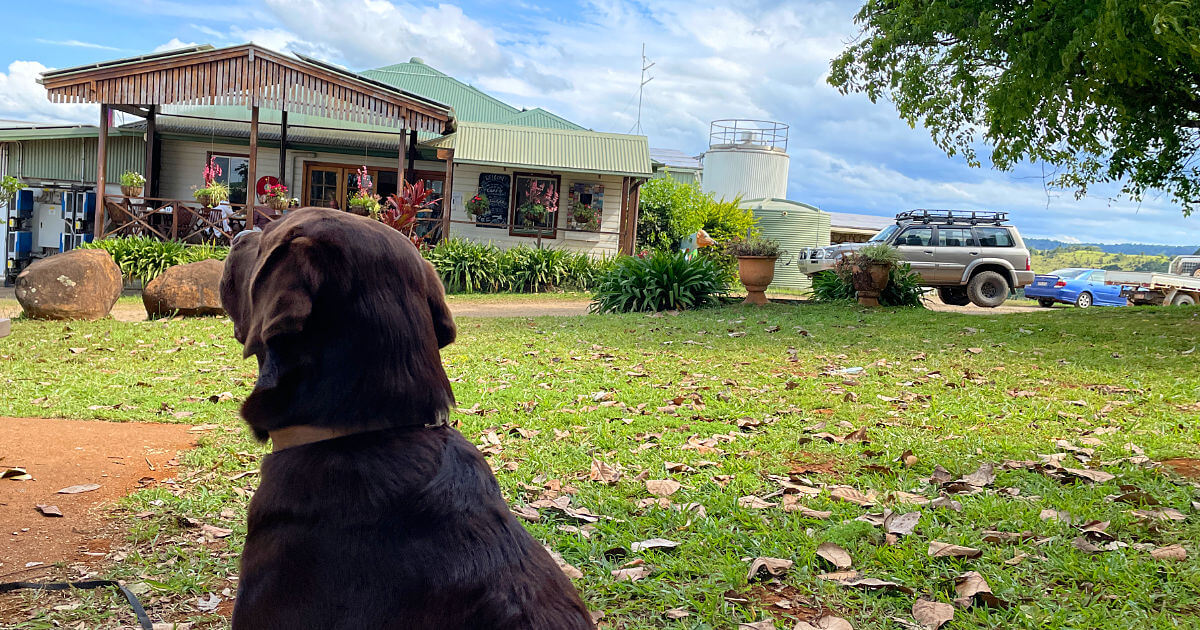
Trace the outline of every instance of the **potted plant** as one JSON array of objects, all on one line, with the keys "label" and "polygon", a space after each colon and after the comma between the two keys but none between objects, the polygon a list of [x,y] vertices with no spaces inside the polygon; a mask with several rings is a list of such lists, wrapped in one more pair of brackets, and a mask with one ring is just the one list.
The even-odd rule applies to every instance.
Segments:
[{"label": "potted plant", "polygon": [[490,201],[484,192],[481,191],[476,193],[473,197],[466,202],[466,212],[474,221],[478,222],[480,217],[485,215],[489,208]]},{"label": "potted plant", "polygon": [[193,194],[196,201],[206,208],[212,208],[229,199],[230,192],[227,185],[216,180],[222,173],[220,166],[216,164],[215,159],[211,157],[203,172],[204,186],[194,190]]},{"label": "potted plant", "polygon": [[265,197],[266,205],[275,212],[280,212],[289,207],[291,203],[291,199],[288,195],[288,188],[282,184],[276,184],[268,187]]},{"label": "potted plant", "polygon": [[599,219],[599,212],[588,204],[576,203],[572,210],[572,219],[580,228],[592,231],[598,231],[600,222]]},{"label": "potted plant", "polygon": [[518,208],[520,215],[520,221],[527,226],[535,226],[545,221],[547,216],[557,211],[559,196],[552,183],[538,184],[536,180],[530,180],[525,203]]},{"label": "potted plant", "polygon": [[414,184],[403,183],[400,194],[391,195],[381,207],[375,218],[385,224],[408,236],[415,244],[419,243],[421,237],[415,234],[418,218],[418,213],[431,208],[440,202],[441,198],[433,198],[434,191],[424,187],[424,181],[419,180]]},{"label": "potted plant", "polygon": [[864,306],[874,307],[879,306],[879,296],[889,283],[891,269],[900,262],[899,252],[893,247],[885,243],[874,243],[856,250],[846,256],[850,270],[851,278],[859,303]]},{"label": "potted plant", "polygon": [[140,197],[144,191],[145,177],[140,173],[133,171],[125,171],[120,178],[120,186],[123,195],[127,197]]},{"label": "potted plant", "polygon": [[372,180],[364,164],[357,172],[357,189],[354,195],[349,199],[349,210],[355,214],[378,218],[380,209],[380,196],[371,192]]},{"label": "potted plant", "polygon": [[768,303],[765,291],[774,278],[775,264],[781,252],[779,243],[773,240],[752,236],[748,238],[732,241],[726,245],[726,250],[738,259],[738,267],[739,279],[748,291],[744,304],[763,305]]}]

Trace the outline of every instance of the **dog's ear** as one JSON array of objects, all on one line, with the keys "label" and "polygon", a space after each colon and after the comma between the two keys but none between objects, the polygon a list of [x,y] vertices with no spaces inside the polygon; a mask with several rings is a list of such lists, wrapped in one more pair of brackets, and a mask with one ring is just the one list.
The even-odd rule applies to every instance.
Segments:
[{"label": "dog's ear", "polygon": [[313,259],[316,242],[302,233],[302,229],[298,226],[279,238],[266,239],[263,245],[271,249],[260,252],[257,264],[251,275],[247,293],[252,303],[251,314],[247,324],[244,357],[263,353],[272,339],[301,332],[312,313],[314,296],[322,281],[322,271]]},{"label": "dog's ear", "polygon": [[262,236],[261,232],[247,232],[241,233],[236,237],[224,262],[223,274],[219,286],[219,292],[221,304],[233,323],[235,337],[240,343],[245,341],[248,316],[250,309],[248,292],[251,275],[256,265],[260,240]]},{"label": "dog's ear", "polygon": [[444,289],[439,275],[433,265],[423,257],[419,257],[425,267],[427,301],[437,338],[439,348],[443,348],[453,342],[456,337],[456,329],[451,312],[445,300]]}]

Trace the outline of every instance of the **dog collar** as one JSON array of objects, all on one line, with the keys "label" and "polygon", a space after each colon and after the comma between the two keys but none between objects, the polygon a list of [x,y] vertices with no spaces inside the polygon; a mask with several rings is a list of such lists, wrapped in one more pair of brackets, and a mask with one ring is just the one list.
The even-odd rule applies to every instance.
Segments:
[{"label": "dog collar", "polygon": [[[314,425],[294,425],[274,430],[268,433],[272,443],[272,453],[308,444],[364,433],[391,429],[414,428],[394,425],[374,425],[350,427],[326,427]],[[418,428],[436,428],[448,425],[448,411],[439,411],[434,422],[422,425]]]}]

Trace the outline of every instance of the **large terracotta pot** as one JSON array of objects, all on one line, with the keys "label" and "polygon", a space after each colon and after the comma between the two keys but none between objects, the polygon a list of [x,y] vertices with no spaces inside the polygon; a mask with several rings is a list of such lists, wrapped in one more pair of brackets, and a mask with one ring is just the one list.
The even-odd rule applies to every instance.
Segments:
[{"label": "large terracotta pot", "polygon": [[857,298],[860,304],[864,306],[875,307],[879,306],[879,297],[890,281],[890,266],[881,264],[855,264],[852,268],[852,281],[857,294]]},{"label": "large terracotta pot", "polygon": [[777,256],[738,256],[738,263],[739,279],[747,290],[748,294],[743,304],[764,305],[769,302],[765,295],[765,291],[774,278]]}]

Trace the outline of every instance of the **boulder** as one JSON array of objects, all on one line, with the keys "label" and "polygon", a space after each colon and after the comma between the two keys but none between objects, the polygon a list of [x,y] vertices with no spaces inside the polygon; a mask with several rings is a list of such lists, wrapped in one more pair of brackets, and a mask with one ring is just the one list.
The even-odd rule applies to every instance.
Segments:
[{"label": "boulder", "polygon": [[219,295],[219,286],[224,266],[223,260],[204,260],[170,267],[146,285],[142,295],[146,312],[151,319],[176,315],[183,316],[203,316],[224,314]]},{"label": "boulder", "polygon": [[34,262],[19,274],[16,280],[15,294],[26,316],[30,318],[60,320],[85,319],[92,320],[106,317],[121,294],[123,283],[121,270],[106,251],[98,249],[76,249]]}]

